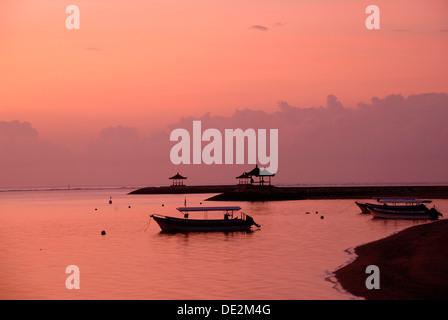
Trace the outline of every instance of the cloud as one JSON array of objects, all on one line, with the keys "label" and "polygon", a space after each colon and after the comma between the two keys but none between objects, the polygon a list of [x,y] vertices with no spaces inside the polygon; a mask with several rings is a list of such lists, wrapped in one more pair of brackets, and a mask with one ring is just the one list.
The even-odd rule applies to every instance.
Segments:
[{"label": "cloud", "polygon": [[[448,182],[448,147],[448,128],[445,123],[448,118],[448,95],[444,93],[428,93],[406,96],[395,94],[384,97],[373,97],[369,102],[360,102],[356,108],[345,108],[340,100],[334,95],[329,95],[324,106],[296,107],[285,101],[279,101],[277,111],[270,113],[261,110],[239,109],[230,116],[220,116],[207,113],[198,118],[186,117],[169,125],[163,130],[144,134],[134,127],[118,126],[103,128],[86,147],[83,152],[75,152],[56,146],[50,142],[41,140],[37,131],[28,122],[12,121],[0,121],[0,186],[89,185],[169,185],[168,177],[178,172],[189,177],[188,184],[231,184],[236,182],[235,176],[252,169],[253,165],[173,165],[170,160],[170,151],[175,142],[170,141],[170,134],[173,129],[184,128],[192,134],[192,120],[201,120],[202,129],[215,128],[224,134],[225,129],[279,129],[279,166],[274,183],[444,183]],[[208,143],[203,141],[202,148]]]},{"label": "cloud", "polygon": [[42,141],[39,137],[38,131],[32,127],[30,123],[15,120],[10,122],[0,121],[0,186],[5,187],[54,185],[62,181],[66,182],[73,172],[73,166],[78,160],[77,156],[68,150],[54,145],[47,141]]},{"label": "cloud", "polygon": [[17,120],[6,122],[8,121],[0,121],[0,140],[23,139],[37,139],[38,135],[38,131],[33,128],[29,122],[21,122]]},{"label": "cloud", "polygon": [[81,156],[82,165],[86,172],[90,172],[90,183],[112,184],[112,185],[132,183],[137,184],[151,184],[155,181],[163,181],[163,178],[168,174],[166,167],[169,166],[169,135],[168,131],[160,132],[153,132],[149,135],[143,135],[137,128],[124,126],[116,126],[102,129],[94,140],[86,146],[85,152]]},{"label": "cloud", "polygon": [[262,25],[253,25],[248,28],[251,28],[259,31],[263,31],[264,32],[269,31],[269,28],[266,27]]},{"label": "cloud", "polygon": [[[448,128],[445,123],[448,116],[448,94],[429,93],[405,97],[401,95],[390,95],[383,98],[372,98],[371,103],[359,103],[357,110],[347,108],[333,95],[329,95],[325,106],[302,108],[294,107],[284,101],[278,103],[279,110],[271,114],[258,110],[237,110],[231,117],[213,116],[206,114],[200,118],[203,128],[216,128],[223,132],[226,128],[261,129],[277,128],[279,132],[279,169],[275,178],[277,182],[295,183],[387,183],[448,182],[448,172],[445,167],[448,162],[448,149],[445,144],[448,139]],[[230,176],[251,168],[249,164],[245,166],[216,168],[212,176],[217,179],[221,173]],[[203,182],[209,177],[210,168],[197,166],[195,177],[204,177]],[[192,118],[184,118],[172,127],[191,129]],[[180,170],[190,170],[193,166],[181,165]]]}]

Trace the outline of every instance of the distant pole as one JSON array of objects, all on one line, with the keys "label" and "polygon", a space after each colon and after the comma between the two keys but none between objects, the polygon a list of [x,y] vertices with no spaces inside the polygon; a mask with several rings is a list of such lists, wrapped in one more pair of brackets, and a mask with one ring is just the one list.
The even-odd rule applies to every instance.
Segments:
[{"label": "distant pole", "polygon": [[185,196],[184,203],[184,207],[186,207],[187,203],[186,198]]}]

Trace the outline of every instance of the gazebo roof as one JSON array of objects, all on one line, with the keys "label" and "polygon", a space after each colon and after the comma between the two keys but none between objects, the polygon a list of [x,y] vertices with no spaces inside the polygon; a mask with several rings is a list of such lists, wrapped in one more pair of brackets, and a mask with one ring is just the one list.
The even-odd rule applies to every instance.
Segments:
[{"label": "gazebo roof", "polygon": [[168,178],[171,179],[186,179],[188,178],[183,176],[178,173],[172,177]]},{"label": "gazebo roof", "polygon": [[271,173],[265,169],[261,170],[260,170],[259,174],[261,175],[259,176],[274,176],[276,175]]},{"label": "gazebo roof", "polygon": [[259,166],[257,164],[256,167],[246,174],[249,176],[257,176],[255,177],[264,176],[274,176],[276,175],[271,173],[265,169],[261,170],[257,167]]},{"label": "gazebo roof", "polygon": [[258,167],[258,164],[255,168],[245,174],[249,175],[247,176],[259,176],[260,170]]},{"label": "gazebo roof", "polygon": [[249,176],[253,176],[257,177],[266,176],[275,176],[275,173],[271,173],[267,170],[266,169],[260,170],[260,167],[259,169],[257,164],[251,171],[247,172],[244,173],[248,175]]},{"label": "gazebo roof", "polygon": [[250,178],[250,177],[245,171],[244,173],[237,177],[236,176],[237,179]]}]

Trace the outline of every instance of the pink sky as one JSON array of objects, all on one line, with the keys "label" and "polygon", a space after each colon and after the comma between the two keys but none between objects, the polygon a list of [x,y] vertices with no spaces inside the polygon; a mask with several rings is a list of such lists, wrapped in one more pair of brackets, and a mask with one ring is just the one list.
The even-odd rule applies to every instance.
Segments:
[{"label": "pink sky", "polygon": [[[197,0],[191,1],[140,1],[74,0],[69,2],[57,0],[7,0],[0,3],[0,121],[28,123],[38,134],[39,143],[46,143],[49,151],[58,148],[81,155],[99,136],[102,129],[120,126],[134,128],[144,137],[155,137],[155,131],[162,131],[183,117],[200,117],[207,113],[232,119],[236,110],[260,110],[267,114],[278,112],[278,101],[284,101],[295,107],[305,109],[327,105],[327,95],[335,95],[346,109],[356,109],[359,102],[370,103],[372,97],[384,98],[392,94],[400,94],[404,97],[430,92],[448,92],[448,2],[444,0],[363,1],[359,0],[249,1]],[[366,30],[364,23],[367,16],[364,12],[368,4],[377,4],[381,11],[381,30]],[[80,8],[81,30],[66,30],[65,25],[65,7],[74,3]],[[59,183],[58,174],[48,163],[50,179],[46,183]],[[8,185],[14,181],[8,174],[11,170],[3,166],[1,174],[8,177]],[[9,141],[9,153],[21,149]],[[24,178],[20,185],[40,183]],[[109,183],[135,183],[121,180],[116,182],[105,179]],[[342,172],[329,180],[337,180],[344,176]],[[64,177],[60,183],[65,184],[71,177]],[[300,182],[302,177],[298,172],[296,178]],[[164,154],[162,161],[170,161]],[[89,180],[84,184],[96,184]],[[166,140],[168,151],[171,144]],[[128,164],[123,159],[123,168]]]}]

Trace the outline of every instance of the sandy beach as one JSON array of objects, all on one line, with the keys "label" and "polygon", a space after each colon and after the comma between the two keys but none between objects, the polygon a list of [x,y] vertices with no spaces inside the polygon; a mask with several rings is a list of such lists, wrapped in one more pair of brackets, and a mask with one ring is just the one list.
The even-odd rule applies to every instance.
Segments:
[{"label": "sandy beach", "polygon": [[[409,228],[380,240],[359,246],[355,248],[356,260],[336,271],[335,276],[344,289],[354,295],[370,300],[433,300],[448,299],[448,220],[440,220]],[[369,274],[365,273],[366,267],[370,265],[375,265],[379,267],[380,273],[380,289],[366,289],[365,282]]]}]

